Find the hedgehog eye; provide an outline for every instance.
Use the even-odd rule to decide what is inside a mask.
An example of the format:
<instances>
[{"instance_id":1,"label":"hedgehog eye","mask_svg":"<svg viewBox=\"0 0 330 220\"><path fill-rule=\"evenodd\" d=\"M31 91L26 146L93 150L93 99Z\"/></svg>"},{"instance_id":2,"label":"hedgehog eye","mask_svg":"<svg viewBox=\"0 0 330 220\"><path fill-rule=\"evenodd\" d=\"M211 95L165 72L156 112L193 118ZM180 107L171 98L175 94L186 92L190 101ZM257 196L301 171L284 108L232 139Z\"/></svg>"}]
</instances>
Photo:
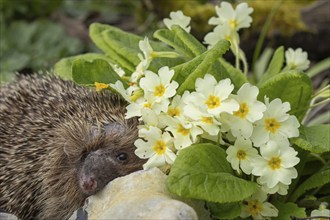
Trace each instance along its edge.
<instances>
[{"instance_id":1,"label":"hedgehog eye","mask_svg":"<svg viewBox=\"0 0 330 220\"><path fill-rule=\"evenodd\" d=\"M87 151L83 151L85 152L82 152L80 160L81 160L82 163L86 158L88 156L88 152Z\"/></svg>"},{"instance_id":2,"label":"hedgehog eye","mask_svg":"<svg viewBox=\"0 0 330 220\"><path fill-rule=\"evenodd\" d=\"M124 161L127 160L128 156L126 153L119 153L116 157L116 159L120 161Z\"/></svg>"}]
</instances>

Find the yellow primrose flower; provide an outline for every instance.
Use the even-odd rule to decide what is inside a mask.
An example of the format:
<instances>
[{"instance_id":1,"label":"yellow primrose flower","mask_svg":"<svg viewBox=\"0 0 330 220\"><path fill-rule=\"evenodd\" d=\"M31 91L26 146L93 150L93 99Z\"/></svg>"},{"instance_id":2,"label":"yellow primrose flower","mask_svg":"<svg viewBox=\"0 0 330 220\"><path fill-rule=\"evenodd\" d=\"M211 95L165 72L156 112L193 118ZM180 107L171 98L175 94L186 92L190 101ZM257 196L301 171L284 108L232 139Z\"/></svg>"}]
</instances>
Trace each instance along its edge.
<instances>
[{"instance_id":1,"label":"yellow primrose flower","mask_svg":"<svg viewBox=\"0 0 330 220\"><path fill-rule=\"evenodd\" d=\"M100 90L105 89L109 87L109 85L104 83L95 82L94 84L97 92L102 91Z\"/></svg>"}]
</instances>

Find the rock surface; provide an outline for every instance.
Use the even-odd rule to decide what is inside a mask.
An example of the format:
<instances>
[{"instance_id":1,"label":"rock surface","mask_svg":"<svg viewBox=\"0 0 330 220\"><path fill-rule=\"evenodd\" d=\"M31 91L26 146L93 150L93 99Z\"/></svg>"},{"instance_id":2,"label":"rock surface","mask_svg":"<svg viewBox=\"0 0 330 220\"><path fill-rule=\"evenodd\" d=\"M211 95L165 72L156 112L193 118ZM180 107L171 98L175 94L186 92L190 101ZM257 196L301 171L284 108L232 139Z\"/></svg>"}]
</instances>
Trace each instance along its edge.
<instances>
[{"instance_id":1,"label":"rock surface","mask_svg":"<svg viewBox=\"0 0 330 220\"><path fill-rule=\"evenodd\" d=\"M6 213L2 213L0 210L0 219L3 220L17 220L19 219L15 216L11 214Z\"/></svg>"},{"instance_id":2,"label":"rock surface","mask_svg":"<svg viewBox=\"0 0 330 220\"><path fill-rule=\"evenodd\" d=\"M185 203L174 198L176 197L169 193L166 187L166 175L157 168L154 168L147 171L139 171L126 176L118 178L109 183L102 191L88 198L85 208L88 214L88 219L169 219L173 220L188 219L195 219L208 217L208 213L199 213L199 217L193 208ZM197 204L197 206L201 206L201 211L204 204ZM192 206L196 206L195 202Z\"/></svg>"}]
</instances>

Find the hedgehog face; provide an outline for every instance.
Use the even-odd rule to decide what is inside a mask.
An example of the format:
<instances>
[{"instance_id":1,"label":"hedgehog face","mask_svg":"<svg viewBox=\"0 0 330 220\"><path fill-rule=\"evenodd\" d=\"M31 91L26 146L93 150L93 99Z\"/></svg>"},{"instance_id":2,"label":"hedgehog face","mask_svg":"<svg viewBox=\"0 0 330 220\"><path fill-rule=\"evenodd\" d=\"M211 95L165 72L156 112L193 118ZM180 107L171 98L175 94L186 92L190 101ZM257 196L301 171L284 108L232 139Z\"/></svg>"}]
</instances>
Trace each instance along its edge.
<instances>
[{"instance_id":1,"label":"hedgehog face","mask_svg":"<svg viewBox=\"0 0 330 220\"><path fill-rule=\"evenodd\" d=\"M134 142L137 138L137 127L131 127L114 122L99 126L91 126L86 139L86 138L79 143L75 142L75 150L79 144L81 150L79 158L77 162L77 178L81 191L88 196L94 194L100 190L109 182L118 177L123 176L135 171L142 169L142 166L145 161L137 157L134 152L135 150Z\"/></svg>"}]
</instances>

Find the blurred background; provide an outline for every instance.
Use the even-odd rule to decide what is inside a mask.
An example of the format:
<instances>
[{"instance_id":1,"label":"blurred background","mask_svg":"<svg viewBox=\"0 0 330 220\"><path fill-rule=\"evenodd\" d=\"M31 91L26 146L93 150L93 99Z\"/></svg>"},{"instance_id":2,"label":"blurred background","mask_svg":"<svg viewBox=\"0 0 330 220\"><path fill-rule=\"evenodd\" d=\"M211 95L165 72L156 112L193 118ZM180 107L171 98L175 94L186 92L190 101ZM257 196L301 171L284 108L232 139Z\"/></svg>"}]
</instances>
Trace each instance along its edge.
<instances>
[{"instance_id":1,"label":"blurred background","mask_svg":"<svg viewBox=\"0 0 330 220\"><path fill-rule=\"evenodd\" d=\"M0 82L3 83L14 79L16 73L23 74L29 74L34 72L45 73L51 70L54 64L62 58L88 52L97 52L96 48L89 39L88 32L89 25L94 22L109 24L139 35L151 37L155 30L164 27L162 19L168 16L171 11L182 10L185 15L192 17L192 34L202 43L204 36L214 28L208 25L208 19L215 15L214 5L219 5L221 1L217 0L0 0ZM272 22L263 47L275 48L281 45L294 48L300 47L307 52L312 65L330 56L330 0L283 0ZM246 0L248 4L254 8L252 28L244 30L241 34L241 47L245 52L249 61L251 61L254 49L262 28L276 0ZM318 78L319 82L329 77L329 69ZM226 57L229 61L233 61L233 57L229 52ZM227 2L236 3L242 2L233 0Z\"/></svg>"}]
</instances>

